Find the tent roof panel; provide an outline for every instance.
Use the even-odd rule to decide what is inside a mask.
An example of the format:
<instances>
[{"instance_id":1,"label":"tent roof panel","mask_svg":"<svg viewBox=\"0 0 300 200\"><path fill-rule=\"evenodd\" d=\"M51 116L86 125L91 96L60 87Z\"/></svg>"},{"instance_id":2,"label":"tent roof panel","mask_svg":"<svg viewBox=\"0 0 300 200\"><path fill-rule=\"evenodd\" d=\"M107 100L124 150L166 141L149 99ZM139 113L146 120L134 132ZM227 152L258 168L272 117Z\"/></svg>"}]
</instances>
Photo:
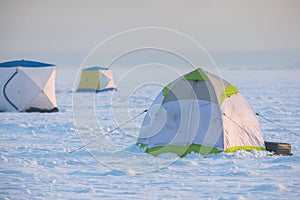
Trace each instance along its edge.
<instances>
[{"instance_id":1,"label":"tent roof panel","mask_svg":"<svg viewBox=\"0 0 300 200\"><path fill-rule=\"evenodd\" d=\"M99 67L100 66L96 66L92 67L83 69L84 70L109 70L109 68Z\"/></svg>"},{"instance_id":2,"label":"tent roof panel","mask_svg":"<svg viewBox=\"0 0 300 200\"><path fill-rule=\"evenodd\" d=\"M183 79L186 80L201 81L209 80L208 79L208 78L206 74L199 68L183 76Z\"/></svg>"},{"instance_id":3,"label":"tent roof panel","mask_svg":"<svg viewBox=\"0 0 300 200\"><path fill-rule=\"evenodd\" d=\"M14 60L16 61L11 61L0 63L0 67L6 68L7 67L15 67L19 66L24 67L32 67L36 68L43 67L55 66L56 65L45 63L40 62L25 60Z\"/></svg>"}]
</instances>

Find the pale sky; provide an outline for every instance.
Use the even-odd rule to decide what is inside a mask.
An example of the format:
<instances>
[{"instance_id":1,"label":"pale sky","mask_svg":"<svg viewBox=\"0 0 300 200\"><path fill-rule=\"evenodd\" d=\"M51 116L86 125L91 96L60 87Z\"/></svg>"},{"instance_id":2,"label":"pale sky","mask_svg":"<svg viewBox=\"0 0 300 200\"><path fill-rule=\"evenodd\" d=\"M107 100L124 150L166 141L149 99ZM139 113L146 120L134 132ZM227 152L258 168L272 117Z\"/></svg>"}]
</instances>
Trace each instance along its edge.
<instances>
[{"instance_id":1,"label":"pale sky","mask_svg":"<svg viewBox=\"0 0 300 200\"><path fill-rule=\"evenodd\" d=\"M3 56L0 60L9 59L10 56L26 54L34 52L42 58L47 59L47 54L73 52L83 56L96 45L110 36L119 32L133 28L154 26L173 29L185 33L199 42L209 51L244 51L268 51L273 50L280 51L284 50L295 51L300 50L300 0L251 0L247 1L239 0L214 1L210 0L180 1L171 0L167 1L104 1L80 0L59 1L47 0L43 1L37 0L18 1L14 0L0 0L0 52ZM50 55L49 59L54 59Z\"/></svg>"}]
</instances>

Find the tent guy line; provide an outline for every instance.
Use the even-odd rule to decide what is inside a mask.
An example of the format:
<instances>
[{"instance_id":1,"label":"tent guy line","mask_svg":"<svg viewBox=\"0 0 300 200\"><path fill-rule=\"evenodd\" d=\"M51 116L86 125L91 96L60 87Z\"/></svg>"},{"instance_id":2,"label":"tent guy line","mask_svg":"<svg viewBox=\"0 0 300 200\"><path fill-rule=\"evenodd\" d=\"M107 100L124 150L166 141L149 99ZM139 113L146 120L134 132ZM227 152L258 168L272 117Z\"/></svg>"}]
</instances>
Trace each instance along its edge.
<instances>
[{"instance_id":1,"label":"tent guy line","mask_svg":"<svg viewBox=\"0 0 300 200\"><path fill-rule=\"evenodd\" d=\"M288 129L280 125L269 119L258 113L255 113L256 115L262 118L276 126L281 128L299 137L300 137L300 135L295 132Z\"/></svg>"},{"instance_id":2,"label":"tent guy line","mask_svg":"<svg viewBox=\"0 0 300 200\"><path fill-rule=\"evenodd\" d=\"M147 109L143 110L142 112L130 119L119 126L108 132L107 133L97 137L97 138L93 140L78 148L68 152L70 154L71 154L84 148L100 139L104 137L103 136L107 135L115 131L116 130L117 130L131 121L137 118L143 114L144 113L148 111Z\"/></svg>"},{"instance_id":3,"label":"tent guy line","mask_svg":"<svg viewBox=\"0 0 300 200\"><path fill-rule=\"evenodd\" d=\"M244 131L248 134L250 133L235 121L224 113L222 114L226 117L231 121L237 125L240 129Z\"/></svg>"}]
</instances>

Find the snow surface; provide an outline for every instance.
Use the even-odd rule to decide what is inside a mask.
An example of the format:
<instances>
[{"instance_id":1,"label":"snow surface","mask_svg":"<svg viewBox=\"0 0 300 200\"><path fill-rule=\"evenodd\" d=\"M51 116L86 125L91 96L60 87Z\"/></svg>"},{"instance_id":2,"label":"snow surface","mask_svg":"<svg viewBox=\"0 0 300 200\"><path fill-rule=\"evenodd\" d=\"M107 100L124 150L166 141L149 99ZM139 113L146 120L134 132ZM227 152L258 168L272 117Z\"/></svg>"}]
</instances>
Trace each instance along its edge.
<instances>
[{"instance_id":1,"label":"snow surface","mask_svg":"<svg viewBox=\"0 0 300 200\"><path fill-rule=\"evenodd\" d=\"M158 80L163 79L165 84L176 77L166 74L159 76L146 72L145 76L134 79L128 78L129 74L124 77L124 71L112 71L120 91L96 94L72 93L74 79L77 71L58 69L56 86L57 90L57 99L60 112L47 114L41 113L0 113L0 199L159 199L300 199L300 141L298 136L274 126L263 119L259 119L265 141L271 141L291 143L294 156L268 156L266 152L258 151L249 152L239 151L235 153L223 153L216 155L210 155L204 158L194 153L184 158L177 158L172 153L156 157L143 153L143 149L134 146L138 135L140 126L144 115L138 117L120 129L112 130L129 119L139 114L149 106L162 87ZM300 135L300 126L299 122L300 114L300 71L223 71L222 76L237 87L242 93L255 111ZM93 140L96 141L86 147L70 154L69 152ZM143 84L147 78L148 84ZM73 105L75 110L73 116Z\"/></svg>"}]
</instances>

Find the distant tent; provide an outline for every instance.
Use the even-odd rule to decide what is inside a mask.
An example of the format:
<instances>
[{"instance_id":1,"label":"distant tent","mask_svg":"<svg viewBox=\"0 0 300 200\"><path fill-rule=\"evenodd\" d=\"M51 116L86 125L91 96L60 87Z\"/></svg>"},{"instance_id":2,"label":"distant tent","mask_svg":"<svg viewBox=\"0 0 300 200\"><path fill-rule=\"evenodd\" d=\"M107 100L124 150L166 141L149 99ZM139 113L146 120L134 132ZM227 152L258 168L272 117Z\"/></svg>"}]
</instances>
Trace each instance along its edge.
<instances>
[{"instance_id":1,"label":"distant tent","mask_svg":"<svg viewBox=\"0 0 300 200\"><path fill-rule=\"evenodd\" d=\"M32 61L22 60L12 61L0 63L0 111L41 112L56 112L58 111L56 103L55 90L55 84L56 68L54 65L50 64Z\"/></svg>"},{"instance_id":2,"label":"distant tent","mask_svg":"<svg viewBox=\"0 0 300 200\"><path fill-rule=\"evenodd\" d=\"M96 67L87 68L82 70L81 72L81 76L79 84L77 90L79 92L83 92L87 91L94 92L98 92L117 89L113 81L112 76L112 72L108 68L100 67L96 66Z\"/></svg>"},{"instance_id":3,"label":"distant tent","mask_svg":"<svg viewBox=\"0 0 300 200\"><path fill-rule=\"evenodd\" d=\"M249 150L264 150L264 142L257 119L248 105L246 101L236 87L216 76L198 68L165 86L151 105L144 119L137 142L139 144L146 148L146 152L156 155L167 152L171 152L183 156L191 152L196 152L202 154L215 153L223 151L230 152L240 149Z\"/></svg>"}]
</instances>

